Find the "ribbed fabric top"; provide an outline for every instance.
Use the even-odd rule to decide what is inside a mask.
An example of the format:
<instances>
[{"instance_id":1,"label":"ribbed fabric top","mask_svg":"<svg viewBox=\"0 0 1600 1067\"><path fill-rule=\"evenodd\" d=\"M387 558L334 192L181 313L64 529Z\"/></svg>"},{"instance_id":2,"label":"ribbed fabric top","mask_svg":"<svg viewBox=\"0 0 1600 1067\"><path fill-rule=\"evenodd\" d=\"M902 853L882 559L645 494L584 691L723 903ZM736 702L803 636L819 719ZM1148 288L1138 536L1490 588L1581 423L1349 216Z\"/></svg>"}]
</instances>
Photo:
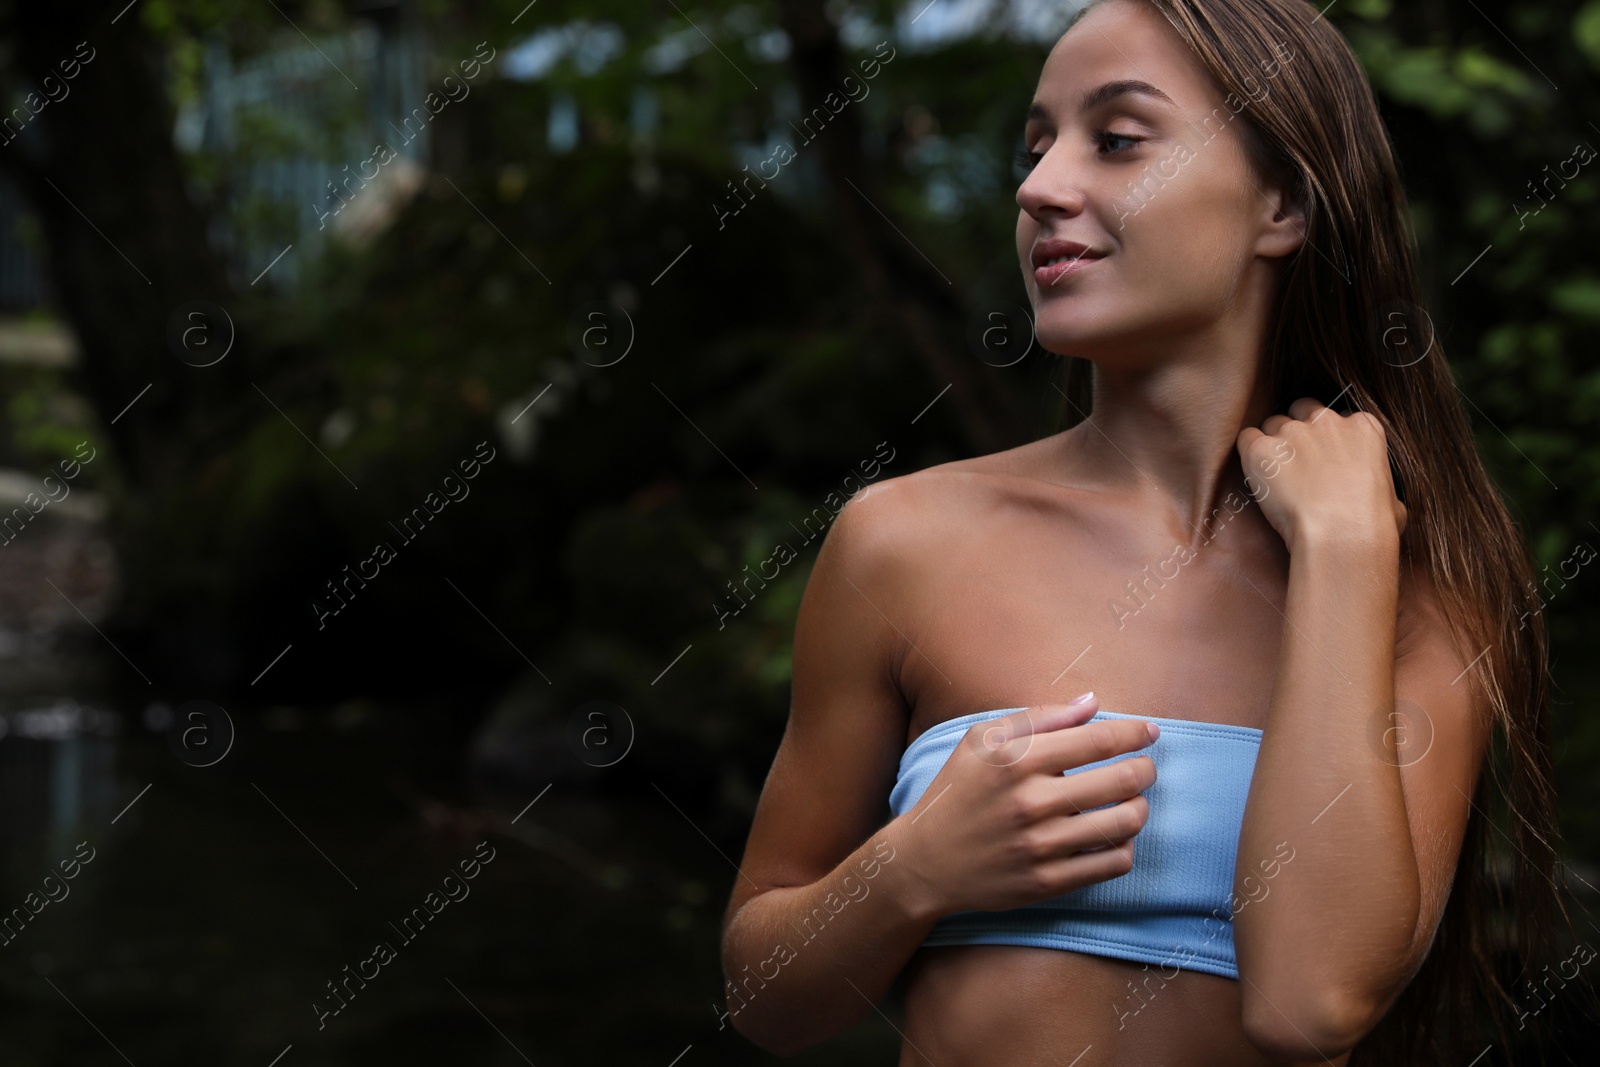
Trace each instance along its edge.
<instances>
[{"instance_id":1,"label":"ribbed fabric top","mask_svg":"<svg viewBox=\"0 0 1600 1067\"><path fill-rule=\"evenodd\" d=\"M1232 927L1232 882L1243 813L1263 731L1256 728L1100 711L1089 720L1130 718L1156 722L1162 735L1146 748L1065 771L1069 775L1139 755L1150 755L1157 768L1157 780L1145 791L1150 817L1136 836L1133 867L1128 873L1048 900L1003 911L962 911L942 917L924 941L925 945L1012 944L1063 949L1238 978ZM895 817L913 808L973 723L1023 710L1008 708L973 713L942 722L917 737L903 753L889 803Z\"/></svg>"}]
</instances>

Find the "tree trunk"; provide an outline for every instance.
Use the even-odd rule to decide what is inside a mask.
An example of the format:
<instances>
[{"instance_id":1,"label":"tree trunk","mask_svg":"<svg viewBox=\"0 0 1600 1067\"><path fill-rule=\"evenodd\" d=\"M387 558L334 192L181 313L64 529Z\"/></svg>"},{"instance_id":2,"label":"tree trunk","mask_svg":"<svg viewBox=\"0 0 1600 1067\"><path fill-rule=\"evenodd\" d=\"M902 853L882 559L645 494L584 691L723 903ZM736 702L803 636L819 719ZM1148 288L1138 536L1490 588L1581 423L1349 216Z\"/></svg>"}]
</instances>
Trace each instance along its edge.
<instances>
[{"instance_id":1,"label":"tree trunk","mask_svg":"<svg viewBox=\"0 0 1600 1067\"><path fill-rule=\"evenodd\" d=\"M249 392L242 338L220 364L197 368L180 361L168 342L169 320L184 303L207 300L238 316L237 299L222 262L208 242L206 220L192 199L172 136L173 116L164 88L161 51L143 27L135 9L116 18L127 0L97 3L11 3L4 22L12 57L3 88L53 95L0 150L0 165L27 196L44 232L49 276L59 305L81 346L80 386L96 410L132 489L172 486L195 463L195 445L214 431ZM227 342L223 323L210 323L212 352L220 353ZM30 115L25 106L13 118Z\"/></svg>"},{"instance_id":2,"label":"tree trunk","mask_svg":"<svg viewBox=\"0 0 1600 1067\"><path fill-rule=\"evenodd\" d=\"M862 165L860 120L856 108L844 107L816 140L832 187L837 231L857 266L872 298L895 318L927 365L933 381L954 383L948 397L971 444L984 453L1026 442L1030 420L1014 392L1006 389L998 373L966 349L966 323L958 293L880 213L887 201ZM791 58L804 108L820 105L829 92L837 92L847 73L837 29L825 14L824 0L781 0L781 23L791 41Z\"/></svg>"}]
</instances>

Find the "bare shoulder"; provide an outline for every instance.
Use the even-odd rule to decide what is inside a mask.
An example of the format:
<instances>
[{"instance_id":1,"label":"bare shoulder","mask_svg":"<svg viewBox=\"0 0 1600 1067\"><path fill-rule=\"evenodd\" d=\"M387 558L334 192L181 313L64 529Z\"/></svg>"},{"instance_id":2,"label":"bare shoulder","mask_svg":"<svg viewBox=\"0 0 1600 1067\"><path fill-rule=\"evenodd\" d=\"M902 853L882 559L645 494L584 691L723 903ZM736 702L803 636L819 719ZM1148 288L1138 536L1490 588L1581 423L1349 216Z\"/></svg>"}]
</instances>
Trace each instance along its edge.
<instances>
[{"instance_id":1,"label":"bare shoulder","mask_svg":"<svg viewBox=\"0 0 1600 1067\"><path fill-rule=\"evenodd\" d=\"M1047 487L1042 478L1045 442L1036 441L1007 450L945 462L879 481L857 492L839 513L838 524L848 526L851 532L842 538L863 545L892 541L903 550L936 541L939 534L970 527L974 514L1018 493Z\"/></svg>"},{"instance_id":2,"label":"bare shoulder","mask_svg":"<svg viewBox=\"0 0 1600 1067\"><path fill-rule=\"evenodd\" d=\"M1047 441L1035 441L1013 449L940 463L872 483L855 492L841 508L819 552L813 577L826 585L848 574L857 592L872 595L875 589L901 609L912 610L914 596L930 569L941 567L962 545L991 536L995 523L1020 507L1032 513L1045 506L1059 507L1067 496L1062 485L1050 481Z\"/></svg>"},{"instance_id":3,"label":"bare shoulder","mask_svg":"<svg viewBox=\"0 0 1600 1067\"><path fill-rule=\"evenodd\" d=\"M1402 556L1396 631L1396 676L1397 696L1402 689L1411 691L1414 703L1445 710L1445 716L1473 723L1475 742L1480 744L1491 724L1493 712L1478 673L1491 669L1486 655L1488 648L1464 645L1467 636L1456 632L1457 613L1423 561Z\"/></svg>"},{"instance_id":4,"label":"bare shoulder","mask_svg":"<svg viewBox=\"0 0 1600 1067\"><path fill-rule=\"evenodd\" d=\"M1397 641L1397 657L1403 657L1424 643L1437 640L1452 641L1448 610L1441 592L1423 560L1403 555L1400 560L1400 578L1396 635Z\"/></svg>"}]
</instances>

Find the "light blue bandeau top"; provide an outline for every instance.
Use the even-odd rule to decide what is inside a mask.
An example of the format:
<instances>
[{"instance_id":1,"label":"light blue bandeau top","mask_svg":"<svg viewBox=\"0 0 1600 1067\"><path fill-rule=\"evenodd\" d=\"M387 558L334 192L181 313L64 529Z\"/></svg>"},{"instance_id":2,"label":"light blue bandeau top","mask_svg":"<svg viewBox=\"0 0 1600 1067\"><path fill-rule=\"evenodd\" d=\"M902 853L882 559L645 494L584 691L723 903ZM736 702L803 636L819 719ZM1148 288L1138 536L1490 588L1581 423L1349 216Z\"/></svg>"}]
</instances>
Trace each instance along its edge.
<instances>
[{"instance_id":1,"label":"light blue bandeau top","mask_svg":"<svg viewBox=\"0 0 1600 1067\"><path fill-rule=\"evenodd\" d=\"M1145 792L1150 817L1135 838L1134 864L1128 873L1042 902L1000 911L966 910L941 917L925 940L924 945L1007 944L1063 949L1238 978L1232 927L1233 876L1242 818L1263 731L1250 727L1100 711L1089 720L1140 719L1158 724L1161 737L1145 748L1062 772L1072 774L1138 755L1150 755L1157 768L1157 779ZM976 712L939 723L917 737L903 753L889 803L895 817L913 808L973 723L1012 714L1021 707Z\"/></svg>"}]
</instances>

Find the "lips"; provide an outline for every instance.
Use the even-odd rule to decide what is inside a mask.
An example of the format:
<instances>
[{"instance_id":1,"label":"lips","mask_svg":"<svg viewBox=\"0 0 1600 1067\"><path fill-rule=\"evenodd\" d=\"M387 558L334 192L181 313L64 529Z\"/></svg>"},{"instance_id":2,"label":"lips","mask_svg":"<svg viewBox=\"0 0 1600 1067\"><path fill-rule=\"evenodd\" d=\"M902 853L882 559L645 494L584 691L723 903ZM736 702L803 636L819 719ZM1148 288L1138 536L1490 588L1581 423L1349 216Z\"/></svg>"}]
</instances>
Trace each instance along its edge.
<instances>
[{"instance_id":1,"label":"lips","mask_svg":"<svg viewBox=\"0 0 1600 1067\"><path fill-rule=\"evenodd\" d=\"M1031 257L1032 266L1037 269L1057 263L1070 260L1085 260L1103 258L1105 253L1078 242L1058 239L1053 239L1039 242L1034 246Z\"/></svg>"},{"instance_id":2,"label":"lips","mask_svg":"<svg viewBox=\"0 0 1600 1067\"><path fill-rule=\"evenodd\" d=\"M1036 283L1042 288L1053 285L1069 274L1075 274L1090 268L1097 261L1105 257L1106 253L1075 241L1052 239L1037 243L1033 248L1031 258Z\"/></svg>"}]
</instances>

